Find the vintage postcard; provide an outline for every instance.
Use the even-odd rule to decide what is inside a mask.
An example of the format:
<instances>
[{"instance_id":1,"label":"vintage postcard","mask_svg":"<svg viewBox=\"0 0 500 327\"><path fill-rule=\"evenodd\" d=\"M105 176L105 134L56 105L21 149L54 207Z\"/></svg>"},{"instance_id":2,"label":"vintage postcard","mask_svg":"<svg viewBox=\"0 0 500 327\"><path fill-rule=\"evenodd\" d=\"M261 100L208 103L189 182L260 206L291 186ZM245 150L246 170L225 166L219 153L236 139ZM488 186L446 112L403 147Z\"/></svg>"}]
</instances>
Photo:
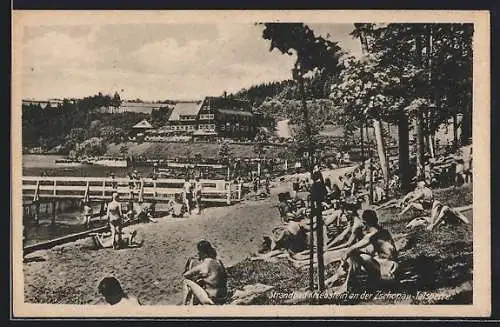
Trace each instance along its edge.
<instances>
[{"instance_id":1,"label":"vintage postcard","mask_svg":"<svg viewBox=\"0 0 500 327\"><path fill-rule=\"evenodd\" d=\"M489 317L491 306L490 236L490 19L487 11L13 11L12 138L11 297L13 318L119 317Z\"/></svg>"}]
</instances>

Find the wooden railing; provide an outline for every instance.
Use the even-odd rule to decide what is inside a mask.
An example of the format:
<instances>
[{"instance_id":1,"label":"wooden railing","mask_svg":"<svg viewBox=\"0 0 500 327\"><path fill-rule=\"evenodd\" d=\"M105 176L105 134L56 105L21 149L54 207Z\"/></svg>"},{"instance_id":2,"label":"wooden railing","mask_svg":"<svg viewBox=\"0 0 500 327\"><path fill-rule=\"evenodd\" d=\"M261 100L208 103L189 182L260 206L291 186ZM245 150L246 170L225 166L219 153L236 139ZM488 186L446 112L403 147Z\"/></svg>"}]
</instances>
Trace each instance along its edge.
<instances>
[{"instance_id":1,"label":"wooden railing","mask_svg":"<svg viewBox=\"0 0 500 327\"><path fill-rule=\"evenodd\" d=\"M140 202L150 200L163 201L167 201L171 199L177 194L181 194L185 180L181 179L151 179L131 180L127 178L72 177L40 177L24 176L22 179L23 198L37 201L46 199L69 198L109 199L115 191L121 199L133 199ZM202 188L202 201L209 202L224 202L230 204L241 200L241 185L221 180L200 180Z\"/></svg>"}]
</instances>

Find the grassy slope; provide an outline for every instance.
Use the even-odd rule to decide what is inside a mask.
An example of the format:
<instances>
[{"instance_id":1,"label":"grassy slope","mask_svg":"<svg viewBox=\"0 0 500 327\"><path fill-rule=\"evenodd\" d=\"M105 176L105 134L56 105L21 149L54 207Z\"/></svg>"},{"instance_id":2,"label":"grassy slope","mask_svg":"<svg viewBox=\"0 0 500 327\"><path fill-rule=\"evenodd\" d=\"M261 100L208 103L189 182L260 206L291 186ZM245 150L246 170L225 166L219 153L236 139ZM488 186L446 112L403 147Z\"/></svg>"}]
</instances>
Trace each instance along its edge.
<instances>
[{"instance_id":1,"label":"grassy slope","mask_svg":"<svg viewBox=\"0 0 500 327\"><path fill-rule=\"evenodd\" d=\"M468 281L472 281L472 226L455 226L445 225L431 233L423 229L419 229L411 236L405 248L400 251L400 267L401 279L416 276L413 281L402 282L401 284L392 286L386 289L393 293L402 293L414 295L418 291L436 292L441 294L448 289L454 289ZM260 283L277 286L275 291L289 293L307 286L308 276L308 270L300 271L284 260L274 263L245 260L229 269L231 287L239 288L249 284ZM460 206L472 203L472 188L463 188L455 190L438 190L434 193L439 200L451 206ZM396 217L397 210L392 209L379 212L381 223L394 234L408 232L404 226L417 215L406 215L400 219ZM377 300L365 301L331 300L327 303L344 304L379 304L402 303L395 300ZM451 303L472 303L472 292L465 291L442 302ZM257 304L280 304L282 300L264 297L257 300ZM428 299L413 297L408 304L423 304L430 303ZM360 293L367 289L361 285L353 285L351 293ZM331 276L336 267L336 263L326 267L326 275Z\"/></svg>"},{"instance_id":2,"label":"grassy slope","mask_svg":"<svg viewBox=\"0 0 500 327\"><path fill-rule=\"evenodd\" d=\"M144 142L139 144L130 142L124 143L128 148L128 154L135 156L141 155L152 158L166 159L173 158L180 156L193 156L198 153L204 158L218 158L219 147L218 143L174 143ZM242 144L229 144L230 152L236 157L255 157L259 156L253 151L253 144L244 145ZM107 152L108 155L120 155L120 147L124 144L109 144ZM269 147L265 157L273 157L277 152L278 147Z\"/></svg>"}]
</instances>

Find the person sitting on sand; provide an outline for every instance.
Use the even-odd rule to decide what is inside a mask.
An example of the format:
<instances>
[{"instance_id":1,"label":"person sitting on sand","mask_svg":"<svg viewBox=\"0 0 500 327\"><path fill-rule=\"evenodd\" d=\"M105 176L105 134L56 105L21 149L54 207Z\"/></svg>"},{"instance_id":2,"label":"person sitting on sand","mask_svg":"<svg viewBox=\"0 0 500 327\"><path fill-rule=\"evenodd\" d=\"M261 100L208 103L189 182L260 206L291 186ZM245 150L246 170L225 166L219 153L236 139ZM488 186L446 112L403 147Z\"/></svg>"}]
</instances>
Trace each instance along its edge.
<instances>
[{"instance_id":1,"label":"person sitting on sand","mask_svg":"<svg viewBox=\"0 0 500 327\"><path fill-rule=\"evenodd\" d=\"M102 294L108 304L116 306L134 306L141 305L140 301L135 297L127 295L124 291L119 281L114 277L104 277L100 282L98 286L98 293Z\"/></svg>"},{"instance_id":2,"label":"person sitting on sand","mask_svg":"<svg viewBox=\"0 0 500 327\"><path fill-rule=\"evenodd\" d=\"M152 202L146 202L142 203L136 216L136 219L141 222L152 222L156 224L157 220L153 218L153 216L155 212L156 201L152 199Z\"/></svg>"},{"instance_id":3,"label":"person sitting on sand","mask_svg":"<svg viewBox=\"0 0 500 327\"><path fill-rule=\"evenodd\" d=\"M227 275L226 270L223 264L217 257L217 252L207 240L200 240L197 245L198 257L200 264L186 271L183 275L184 279L182 284L183 286L183 304L186 305L189 303L190 296L194 296L198 302L203 305L207 305L224 304L227 298L228 293L227 284Z\"/></svg>"},{"instance_id":4,"label":"person sitting on sand","mask_svg":"<svg viewBox=\"0 0 500 327\"><path fill-rule=\"evenodd\" d=\"M134 248L143 246L144 241L143 237L138 233L137 228L128 232L122 231L121 238L121 242L120 247L125 248ZM113 247L113 239L110 232L106 232L98 234L100 233L91 234L97 248L109 248Z\"/></svg>"},{"instance_id":5,"label":"person sitting on sand","mask_svg":"<svg viewBox=\"0 0 500 327\"><path fill-rule=\"evenodd\" d=\"M406 205L400 213L400 217L412 208L421 211L426 211L431 210L434 199L433 193L431 189L426 186L424 181L419 181L414 191L408 193L401 201L401 206Z\"/></svg>"},{"instance_id":6,"label":"person sitting on sand","mask_svg":"<svg viewBox=\"0 0 500 327\"><path fill-rule=\"evenodd\" d=\"M112 201L108 203L107 208L107 215L108 223L110 228L113 241L113 248L118 249L121 243L121 239L123 218L122 208L120 203L118 201L118 193L114 192L112 195Z\"/></svg>"},{"instance_id":7,"label":"person sitting on sand","mask_svg":"<svg viewBox=\"0 0 500 327\"><path fill-rule=\"evenodd\" d=\"M347 291L348 283L358 267L362 267L368 274L369 283L377 283L381 280L393 280L395 277L395 273L398 267L397 258L398 254L394 240L390 232L379 225L376 211L368 209L363 212L362 216L362 220L365 227L363 230L363 238L349 247L337 272L331 278L327 279L326 284L330 286L341 277L346 276L345 282L336 290L336 293L342 293ZM344 268L347 264L347 269Z\"/></svg>"},{"instance_id":8,"label":"person sitting on sand","mask_svg":"<svg viewBox=\"0 0 500 327\"><path fill-rule=\"evenodd\" d=\"M307 224L305 219L300 221L290 221L284 226L279 227L274 229L271 238L271 243L270 250L285 249L290 251L294 253L298 253L303 251L307 249L307 232L303 225Z\"/></svg>"},{"instance_id":9,"label":"person sitting on sand","mask_svg":"<svg viewBox=\"0 0 500 327\"><path fill-rule=\"evenodd\" d=\"M176 194L173 199L168 202L168 208L167 212L173 217L175 218L179 218L183 217L184 213L184 205L180 195Z\"/></svg>"}]
</instances>

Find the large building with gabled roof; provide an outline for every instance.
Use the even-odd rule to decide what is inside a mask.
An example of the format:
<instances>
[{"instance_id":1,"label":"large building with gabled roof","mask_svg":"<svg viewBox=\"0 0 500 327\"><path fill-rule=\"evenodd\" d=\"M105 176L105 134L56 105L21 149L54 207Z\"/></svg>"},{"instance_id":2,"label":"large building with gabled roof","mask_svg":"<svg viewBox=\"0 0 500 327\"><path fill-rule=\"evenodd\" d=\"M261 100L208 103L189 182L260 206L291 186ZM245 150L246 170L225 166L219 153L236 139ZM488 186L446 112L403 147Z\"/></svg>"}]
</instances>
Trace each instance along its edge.
<instances>
[{"instance_id":1,"label":"large building with gabled roof","mask_svg":"<svg viewBox=\"0 0 500 327\"><path fill-rule=\"evenodd\" d=\"M205 97L202 101L182 102L176 103L168 120L168 124L161 129L164 133L181 134L187 134L198 138L215 136L231 138L253 138L257 132L260 117L253 112L250 102L242 100L225 97Z\"/></svg>"}]
</instances>

